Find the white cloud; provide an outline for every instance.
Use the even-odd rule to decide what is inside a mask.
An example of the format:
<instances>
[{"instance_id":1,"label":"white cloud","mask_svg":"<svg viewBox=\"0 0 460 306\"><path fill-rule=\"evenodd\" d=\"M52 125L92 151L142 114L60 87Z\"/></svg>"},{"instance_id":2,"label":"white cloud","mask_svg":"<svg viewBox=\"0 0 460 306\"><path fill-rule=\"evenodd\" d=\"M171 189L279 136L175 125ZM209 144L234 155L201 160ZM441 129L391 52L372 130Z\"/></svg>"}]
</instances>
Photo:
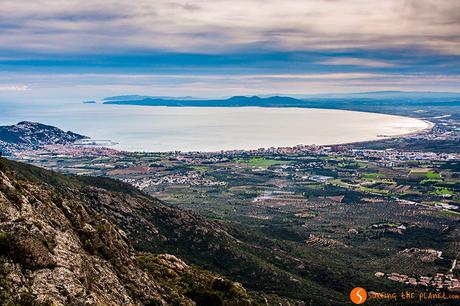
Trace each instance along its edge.
<instances>
[{"instance_id":1,"label":"white cloud","mask_svg":"<svg viewBox=\"0 0 460 306\"><path fill-rule=\"evenodd\" d=\"M389 62L378 60L374 60L358 58L351 58L344 57L340 58L333 58L322 61L317 62L318 64L329 65L334 65L343 66L343 65L371 67L379 68L386 67L393 67L396 65L394 64Z\"/></svg>"},{"instance_id":2,"label":"white cloud","mask_svg":"<svg viewBox=\"0 0 460 306\"><path fill-rule=\"evenodd\" d=\"M0 91L24 91L29 90L29 87L26 85L4 85L0 84Z\"/></svg>"}]
</instances>

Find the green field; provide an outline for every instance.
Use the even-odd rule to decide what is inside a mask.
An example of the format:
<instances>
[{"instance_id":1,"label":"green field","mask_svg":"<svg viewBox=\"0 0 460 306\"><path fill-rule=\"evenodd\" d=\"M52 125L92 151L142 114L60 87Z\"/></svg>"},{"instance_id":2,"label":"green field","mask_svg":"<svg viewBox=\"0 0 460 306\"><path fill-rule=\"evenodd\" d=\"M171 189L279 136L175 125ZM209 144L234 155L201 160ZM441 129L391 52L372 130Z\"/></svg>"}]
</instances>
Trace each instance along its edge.
<instances>
[{"instance_id":1,"label":"green field","mask_svg":"<svg viewBox=\"0 0 460 306\"><path fill-rule=\"evenodd\" d=\"M444 209L439 212L439 214L442 216L447 217L456 218L460 217L460 213L455 211Z\"/></svg>"},{"instance_id":2,"label":"green field","mask_svg":"<svg viewBox=\"0 0 460 306\"><path fill-rule=\"evenodd\" d=\"M208 170L208 168L209 167L205 166L194 165L190 167L191 169L195 171L204 172Z\"/></svg>"},{"instance_id":3,"label":"green field","mask_svg":"<svg viewBox=\"0 0 460 306\"><path fill-rule=\"evenodd\" d=\"M427 179L441 179L441 178L440 174L437 173L432 171L428 171L430 172L427 172L425 176L426 176Z\"/></svg>"},{"instance_id":4,"label":"green field","mask_svg":"<svg viewBox=\"0 0 460 306\"><path fill-rule=\"evenodd\" d=\"M382 177L383 176L379 173L363 173L362 176L363 178L368 179L377 179Z\"/></svg>"},{"instance_id":5,"label":"green field","mask_svg":"<svg viewBox=\"0 0 460 306\"><path fill-rule=\"evenodd\" d=\"M434 193L434 194L439 195L447 195L452 194L452 191L445 187L435 187L436 189Z\"/></svg>"}]
</instances>

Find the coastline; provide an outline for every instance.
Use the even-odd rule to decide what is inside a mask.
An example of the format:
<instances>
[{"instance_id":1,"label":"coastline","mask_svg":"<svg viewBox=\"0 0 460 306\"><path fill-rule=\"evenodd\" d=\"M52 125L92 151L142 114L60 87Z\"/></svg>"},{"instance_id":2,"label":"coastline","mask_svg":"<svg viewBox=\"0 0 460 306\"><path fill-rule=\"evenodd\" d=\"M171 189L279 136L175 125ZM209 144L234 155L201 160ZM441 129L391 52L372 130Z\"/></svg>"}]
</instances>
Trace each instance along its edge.
<instances>
[{"instance_id":1,"label":"coastline","mask_svg":"<svg viewBox=\"0 0 460 306\"><path fill-rule=\"evenodd\" d=\"M112 112L112 108L103 105L96 114L100 116L104 114L117 119L122 117L131 129L127 133L119 129L125 135L119 139L113 139L118 144L109 147L120 152L166 153L179 151L183 153L192 152L210 153L239 151L248 152L262 149L306 147L315 145L320 146L346 145L384 141L388 139L401 138L426 132L436 125L430 121L409 116L391 114L385 113L344 109L297 108L287 107L276 108L270 107L233 107L229 108L215 107L147 107L153 111L146 111L146 107L138 106L127 106L130 111L127 117L125 107ZM197 135L207 142L202 145L190 144L174 146L174 142L169 144L166 138L155 138L157 134L162 136L174 128L172 136L178 137L182 128L194 127L195 118L200 118L204 116L213 118L197 132L206 132L205 128L210 127L209 134ZM64 124L65 120L60 117L53 117L50 123L47 117L41 117L38 121L69 130L81 131L95 139L112 139L119 135L107 133L100 135L94 131L105 131L104 127L111 121L95 124L87 126L75 126ZM214 144L206 141L229 133L226 132L213 133L214 127L222 130L241 125L238 133L229 134L232 138L246 135L252 133L251 129L245 130L245 122L248 118L257 120L254 126L258 127L254 132L264 132L259 135L248 137L240 141L236 138ZM179 116L176 118L191 118L191 124L185 125L169 125L165 128L159 124L142 126L138 124L129 126L130 119L136 121L138 115L140 119L170 116ZM338 128L327 129L329 124L335 124L334 120L343 121L352 120L350 124L354 125L353 120L358 119L354 128L350 129L345 128L349 124L337 124ZM129 138L129 133L142 131L144 135L143 139ZM87 106L76 112L75 116L86 116ZM219 120L228 116L227 111L231 109L231 118L223 123ZM385 116L382 127L379 127L378 116ZM153 146L147 143L153 141L159 144L164 143L168 145ZM314 120L314 124L301 124L302 121ZM275 124L267 123L263 120L276 120ZM185 135L192 135L188 131L184 130ZM63 108L61 112L66 113L67 109ZM264 130L266 125L271 130ZM293 133L293 137L285 133ZM324 137L321 130L325 129ZM55 118L60 118L56 123ZM262 141L258 141L259 136ZM302 111L306 112L305 116Z\"/></svg>"},{"instance_id":2,"label":"coastline","mask_svg":"<svg viewBox=\"0 0 460 306\"><path fill-rule=\"evenodd\" d=\"M279 149L293 149L297 147L319 146L323 147L334 146L342 146L362 144L379 142L380 141L403 138L420 134L432 130L436 124L426 119L385 113L379 113L368 111L359 111L344 109L330 109L308 108L299 107L301 108L282 107L279 109L305 109L322 110L336 112L364 113L369 114L382 115L390 117L416 120L424 122L426 126L415 131L405 132L401 134L386 136L382 136L376 135L374 139L345 142L339 142L320 144L305 144L299 143L294 145L282 146L275 146L277 145L249 148L233 148L217 150L173 150L165 151L143 150L139 150L133 151L129 150L115 149L121 152L130 153L173 153L178 152L186 154L189 153L214 154L235 152L237 151L250 153L261 150L268 150L272 148ZM273 109L273 107L248 106L250 107L240 107L247 109L260 109L258 108ZM183 107L171 107L174 108L190 108L187 106ZM223 108L221 107L208 107L211 108ZM195 108L204 108L202 107L192 107ZM164 108L172 108L167 106Z\"/></svg>"},{"instance_id":3,"label":"coastline","mask_svg":"<svg viewBox=\"0 0 460 306\"><path fill-rule=\"evenodd\" d=\"M436 125L436 124L426 119L417 119L424 122L427 124L427 127L418 131L411 132L395 136L396 137L388 137L388 139L395 138L402 138L408 136L413 136L427 131L431 131ZM385 138L387 138L386 136Z\"/></svg>"},{"instance_id":4,"label":"coastline","mask_svg":"<svg viewBox=\"0 0 460 306\"><path fill-rule=\"evenodd\" d=\"M269 147L265 147L250 149L234 149L211 151L183 151L179 150L175 151L126 151L120 150L120 152L127 153L143 153L150 154L173 153L181 153L185 154L189 153L208 154L230 153L233 152L238 151L246 153L249 153L261 150L269 150L270 148L281 149L293 149L300 146L308 147L309 146L317 146L321 147L336 146L347 146L361 144L372 143L387 140L403 138L420 134L425 132L430 131L437 125L429 120L416 118L387 114L390 116L408 118L419 120L425 122L427 126L419 130L396 135L392 136L385 136L378 139L352 142L340 143L325 144L321 145L309 144L300 144L292 146ZM343 110L345 111L356 112L349 110Z\"/></svg>"},{"instance_id":5,"label":"coastline","mask_svg":"<svg viewBox=\"0 0 460 306\"><path fill-rule=\"evenodd\" d=\"M428 125L424 128L420 130L401 134L392 136L385 136L375 140L362 141L352 142L340 144L330 144L333 145L355 145L371 143L388 140L397 139L413 136L426 132L431 131L436 125L436 124L426 119L423 119L413 118L424 122ZM410 118L412 117L407 117Z\"/></svg>"}]
</instances>

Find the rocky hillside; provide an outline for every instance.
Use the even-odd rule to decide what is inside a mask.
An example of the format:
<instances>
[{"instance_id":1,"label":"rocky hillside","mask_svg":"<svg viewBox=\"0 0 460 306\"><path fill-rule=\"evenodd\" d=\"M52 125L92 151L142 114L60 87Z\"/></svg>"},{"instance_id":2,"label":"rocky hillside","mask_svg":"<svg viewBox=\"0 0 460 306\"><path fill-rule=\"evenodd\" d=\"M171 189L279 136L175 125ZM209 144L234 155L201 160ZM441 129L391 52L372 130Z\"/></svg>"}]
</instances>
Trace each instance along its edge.
<instances>
[{"instance_id":1,"label":"rocky hillside","mask_svg":"<svg viewBox=\"0 0 460 306\"><path fill-rule=\"evenodd\" d=\"M88 137L81 135L69 131L67 132L55 127L38 123L23 121L15 125L7 126L0 126L0 151L5 154L9 154L15 151L40 148L45 145L60 144L66 144L74 142Z\"/></svg>"},{"instance_id":2,"label":"rocky hillside","mask_svg":"<svg viewBox=\"0 0 460 306\"><path fill-rule=\"evenodd\" d=\"M93 207L102 207L109 203L119 201L118 197L112 197L110 189L117 186L93 187L89 181L80 181L37 168L0 159L0 304L7 305L253 305L252 300L241 286L215 274L189 265L173 255L165 254L137 253L132 247L127 235L102 214L97 212ZM160 229L148 228L152 235L159 235ZM126 219L130 216L131 207L125 207Z\"/></svg>"},{"instance_id":3,"label":"rocky hillside","mask_svg":"<svg viewBox=\"0 0 460 306\"><path fill-rule=\"evenodd\" d=\"M167 253L225 276L240 283L251 292L257 302L267 305L302 305L310 303L321 305L336 305L346 298L343 293L349 290L347 282L359 284L362 275L345 269L344 255L332 249L316 250L310 248L304 257L295 256L289 246L284 246L263 234L245 227L212 221L187 211L171 207L129 185L119 181L101 177L69 176L59 174L29 165L8 161L7 165L14 170L17 182L25 181L40 185L46 184L47 188L59 193L60 197L80 204L101 216L122 230L136 251L156 254ZM183 285L173 290L186 296L193 286ZM205 287L215 293L209 281ZM143 258L152 259L154 266L158 260L149 256ZM151 270L148 263L140 270ZM91 225L97 232L98 225ZM368 282L374 281L375 277L371 277ZM78 233L85 231L77 228ZM102 241L110 241L103 237ZM163 286L169 286L167 281ZM223 298L223 293L217 294ZM99 251L99 247L94 248Z\"/></svg>"},{"instance_id":4,"label":"rocky hillside","mask_svg":"<svg viewBox=\"0 0 460 306\"><path fill-rule=\"evenodd\" d=\"M342 292L346 291L343 279L358 279L359 275L336 273L334 269L317 260L317 256L313 254L311 260L303 260L291 255L290 252L268 238L245 228L212 221L184 210L171 207L162 202L143 193L131 186L122 182L102 177L66 176L28 165L11 161L7 163L14 168L18 176L31 181L45 183L67 197L76 200L104 216L123 230L135 249L141 252L172 254L192 264L196 264L208 270L214 271L242 284L257 296L257 300L265 304L265 299L272 305L303 305L302 300L323 305L335 305L337 301L343 301ZM329 284L335 284L332 290ZM330 256L329 252L321 255Z\"/></svg>"}]
</instances>

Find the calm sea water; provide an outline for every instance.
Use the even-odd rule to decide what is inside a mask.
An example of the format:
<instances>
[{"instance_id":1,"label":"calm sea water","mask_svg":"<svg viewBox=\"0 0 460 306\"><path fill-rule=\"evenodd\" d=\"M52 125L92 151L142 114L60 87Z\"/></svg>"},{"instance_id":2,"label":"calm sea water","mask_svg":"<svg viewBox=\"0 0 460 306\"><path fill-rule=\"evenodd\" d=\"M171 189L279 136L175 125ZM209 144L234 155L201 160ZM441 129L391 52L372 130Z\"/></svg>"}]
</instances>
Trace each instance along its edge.
<instances>
[{"instance_id":1,"label":"calm sea water","mask_svg":"<svg viewBox=\"0 0 460 306\"><path fill-rule=\"evenodd\" d=\"M413 132L428 127L427 123L417 119L379 114L334 110L295 108L258 108L254 107L236 108L162 107L125 106L90 104L66 104L62 105L36 106L0 105L0 125L13 124L23 120L33 121L52 125L86 135L97 140L111 140L119 143L113 148L131 151L214 151L236 149L254 149L264 147L294 146L300 144L336 144L377 139L379 135L393 136Z\"/></svg>"}]
</instances>

